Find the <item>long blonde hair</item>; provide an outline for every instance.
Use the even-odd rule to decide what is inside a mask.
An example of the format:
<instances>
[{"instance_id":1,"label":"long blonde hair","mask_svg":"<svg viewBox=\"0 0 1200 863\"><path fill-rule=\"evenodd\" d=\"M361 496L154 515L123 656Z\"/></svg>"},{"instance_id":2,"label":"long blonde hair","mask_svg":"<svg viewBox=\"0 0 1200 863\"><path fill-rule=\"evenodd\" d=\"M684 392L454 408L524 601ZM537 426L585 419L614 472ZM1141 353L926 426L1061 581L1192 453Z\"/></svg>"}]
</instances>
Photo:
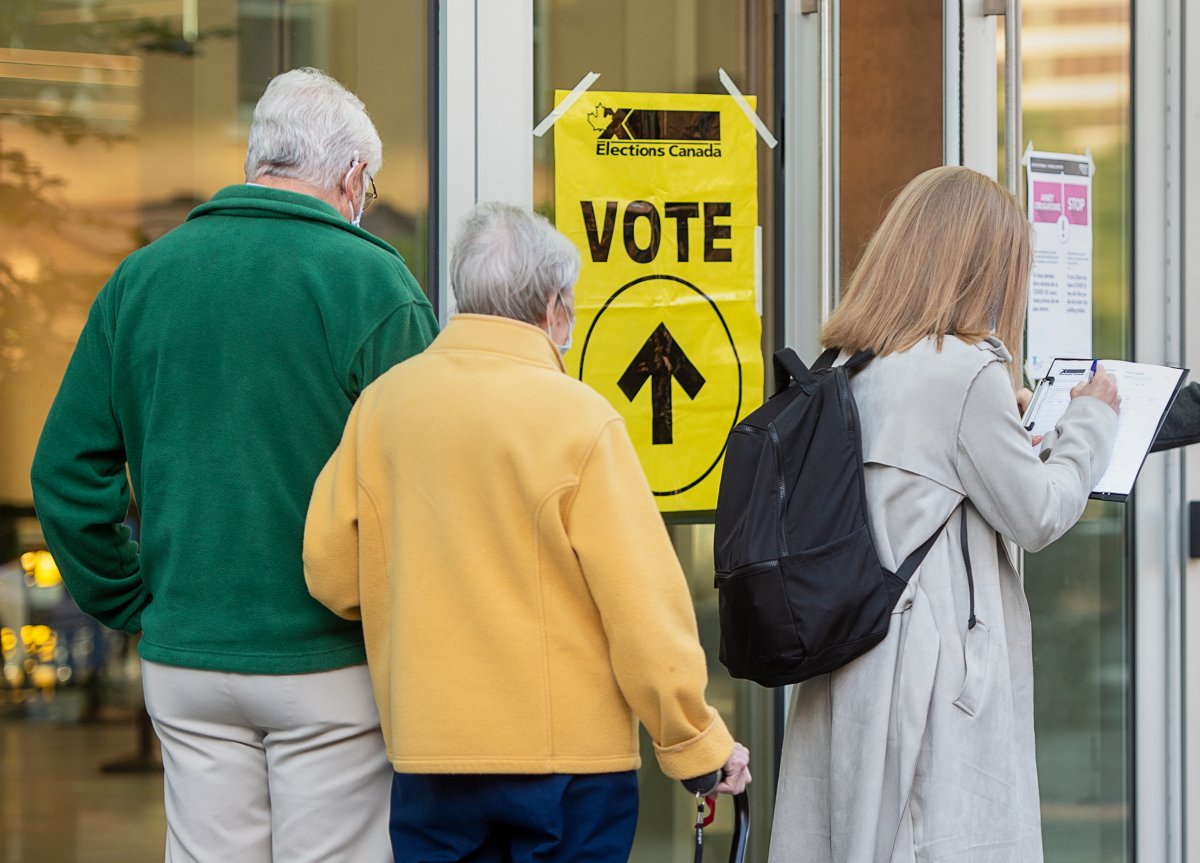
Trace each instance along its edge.
<instances>
[{"instance_id":1,"label":"long blonde hair","mask_svg":"<svg viewBox=\"0 0 1200 863\"><path fill-rule=\"evenodd\" d=\"M845 289L842 299L819 334L822 344L852 351L871 349L879 356L906 350L927 337L936 337L939 351L947 334L973 343L995 333L1016 359L1009 366L1015 389L1020 385L1021 342L1031 262L1031 228L1015 197L989 177L967 168L948 166L928 170L911 181L899 194L868 244Z\"/></svg>"}]
</instances>

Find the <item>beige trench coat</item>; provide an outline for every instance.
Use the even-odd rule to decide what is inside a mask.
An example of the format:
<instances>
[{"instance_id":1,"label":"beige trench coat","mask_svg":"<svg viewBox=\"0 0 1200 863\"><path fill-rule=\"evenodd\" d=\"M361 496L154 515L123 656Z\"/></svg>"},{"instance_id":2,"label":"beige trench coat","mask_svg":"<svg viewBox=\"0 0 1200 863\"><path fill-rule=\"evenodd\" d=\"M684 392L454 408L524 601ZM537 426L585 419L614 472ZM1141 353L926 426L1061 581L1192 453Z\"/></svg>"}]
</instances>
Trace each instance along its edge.
<instances>
[{"instance_id":1,"label":"beige trench coat","mask_svg":"<svg viewBox=\"0 0 1200 863\"><path fill-rule=\"evenodd\" d=\"M1074 399L1044 462L1035 455L1019 420L1008 374L1008 353L996 339L972 346L948 336L940 353L930 339L905 352L875 359L851 380L862 426L869 525L882 564L892 570L944 523L948 524L895 607L887 640L849 665L796 687L789 713L770 852L771 863L1036 863L1042 861L1039 801L1034 749L1030 615L1022 585L1003 539L1036 551L1062 535L1082 514L1089 492L1108 461L1117 415L1097 398ZM962 508L966 510L978 625L968 630L969 592L959 533Z\"/></svg>"}]
</instances>

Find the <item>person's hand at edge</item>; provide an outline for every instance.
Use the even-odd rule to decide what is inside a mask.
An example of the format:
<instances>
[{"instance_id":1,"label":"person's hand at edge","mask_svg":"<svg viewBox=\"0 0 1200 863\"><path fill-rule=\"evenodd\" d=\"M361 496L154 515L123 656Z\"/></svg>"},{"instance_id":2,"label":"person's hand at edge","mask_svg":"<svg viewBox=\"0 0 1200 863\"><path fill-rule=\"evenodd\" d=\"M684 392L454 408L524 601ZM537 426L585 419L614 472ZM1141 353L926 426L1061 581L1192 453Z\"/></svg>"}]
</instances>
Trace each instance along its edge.
<instances>
[{"instance_id":1,"label":"person's hand at edge","mask_svg":"<svg viewBox=\"0 0 1200 863\"><path fill-rule=\"evenodd\" d=\"M750 752L742 743L735 743L732 754L721 769L722 779L715 789L715 793L736 795L743 792L752 779L749 769Z\"/></svg>"}]
</instances>

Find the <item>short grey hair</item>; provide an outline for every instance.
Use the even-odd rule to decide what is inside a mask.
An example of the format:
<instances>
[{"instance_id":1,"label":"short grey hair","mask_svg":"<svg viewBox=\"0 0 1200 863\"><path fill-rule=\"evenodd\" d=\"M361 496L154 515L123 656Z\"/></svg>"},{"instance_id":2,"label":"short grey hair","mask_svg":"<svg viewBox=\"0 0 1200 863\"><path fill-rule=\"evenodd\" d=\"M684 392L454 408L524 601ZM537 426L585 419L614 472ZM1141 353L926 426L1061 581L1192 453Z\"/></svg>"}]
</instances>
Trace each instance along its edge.
<instances>
[{"instance_id":1,"label":"short grey hair","mask_svg":"<svg viewBox=\"0 0 1200 863\"><path fill-rule=\"evenodd\" d=\"M382 168L382 146L380 138L361 101L334 79L318 69L306 67L279 74L271 81L255 107L249 137L245 168L247 183L267 175L300 180L324 191L336 189L354 161L365 161L372 177Z\"/></svg>"},{"instance_id":2,"label":"short grey hair","mask_svg":"<svg viewBox=\"0 0 1200 863\"><path fill-rule=\"evenodd\" d=\"M477 204L464 218L451 255L450 279L459 312L500 316L534 324L541 322L554 295L573 288L580 272L581 260L577 248L544 218L529 209L496 202Z\"/></svg>"}]
</instances>

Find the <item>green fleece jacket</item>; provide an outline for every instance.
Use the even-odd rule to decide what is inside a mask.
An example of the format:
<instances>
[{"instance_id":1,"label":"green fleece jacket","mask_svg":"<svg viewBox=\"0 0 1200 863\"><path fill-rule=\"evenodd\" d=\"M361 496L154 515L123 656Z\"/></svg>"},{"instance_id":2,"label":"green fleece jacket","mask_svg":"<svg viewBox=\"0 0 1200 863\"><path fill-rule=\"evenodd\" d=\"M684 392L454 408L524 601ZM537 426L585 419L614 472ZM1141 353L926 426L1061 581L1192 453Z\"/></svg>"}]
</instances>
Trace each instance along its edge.
<instances>
[{"instance_id":1,"label":"green fleece jacket","mask_svg":"<svg viewBox=\"0 0 1200 863\"><path fill-rule=\"evenodd\" d=\"M230 186L193 211L183 225L125 259L96 298L44 428L31 471L37 512L68 589L82 609L113 629L143 633L139 650L144 659L175 666L259 674L308 673L360 663L366 659L360 624L338 618L307 594L301 558L305 514L315 479L337 444L351 408L362 389L393 365L423 350L438 332L432 310L399 254L386 243L351 225L334 208L310 196L255 186ZM141 516L140 546L121 525L129 503L126 463Z\"/></svg>"}]
</instances>

